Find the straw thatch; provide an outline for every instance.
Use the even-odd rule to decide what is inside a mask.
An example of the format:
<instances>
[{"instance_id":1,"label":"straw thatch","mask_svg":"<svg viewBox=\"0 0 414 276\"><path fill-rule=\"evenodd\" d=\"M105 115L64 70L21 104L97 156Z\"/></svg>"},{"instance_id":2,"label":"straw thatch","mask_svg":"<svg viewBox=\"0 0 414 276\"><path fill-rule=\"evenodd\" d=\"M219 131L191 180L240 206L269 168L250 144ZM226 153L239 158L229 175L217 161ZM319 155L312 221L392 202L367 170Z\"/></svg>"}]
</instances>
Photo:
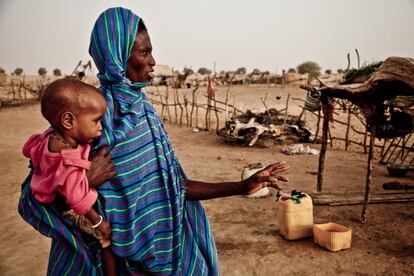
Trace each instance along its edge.
<instances>
[{"instance_id":1,"label":"straw thatch","mask_svg":"<svg viewBox=\"0 0 414 276\"><path fill-rule=\"evenodd\" d=\"M385 100L389 100L398 96L414 96L414 58L391 57L386 59L376 72L374 72L368 80L362 83L354 84L331 86L323 87L320 91L328 96L350 100L356 104L362 103L369 101L373 103L377 103Z\"/></svg>"},{"instance_id":2,"label":"straw thatch","mask_svg":"<svg viewBox=\"0 0 414 276\"><path fill-rule=\"evenodd\" d=\"M160 64L156 64L154 67L154 76L157 77L173 77L173 72L172 68L171 68L167 65Z\"/></svg>"}]
</instances>

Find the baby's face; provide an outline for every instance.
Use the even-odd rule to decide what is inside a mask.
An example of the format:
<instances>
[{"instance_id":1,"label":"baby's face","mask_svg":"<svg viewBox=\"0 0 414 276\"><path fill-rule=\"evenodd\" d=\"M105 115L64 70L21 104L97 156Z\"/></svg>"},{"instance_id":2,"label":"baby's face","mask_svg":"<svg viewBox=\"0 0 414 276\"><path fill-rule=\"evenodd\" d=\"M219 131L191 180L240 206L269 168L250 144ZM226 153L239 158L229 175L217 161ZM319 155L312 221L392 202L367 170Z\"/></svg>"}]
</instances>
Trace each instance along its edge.
<instances>
[{"instance_id":1,"label":"baby's face","mask_svg":"<svg viewBox=\"0 0 414 276\"><path fill-rule=\"evenodd\" d=\"M102 98L92 99L89 107L83 112L77 115L77 123L75 127L75 133L76 137L74 137L78 143L83 144L87 144L91 143L94 139L98 138L102 133L102 126L101 121L106 111L106 103L103 97Z\"/></svg>"}]
</instances>

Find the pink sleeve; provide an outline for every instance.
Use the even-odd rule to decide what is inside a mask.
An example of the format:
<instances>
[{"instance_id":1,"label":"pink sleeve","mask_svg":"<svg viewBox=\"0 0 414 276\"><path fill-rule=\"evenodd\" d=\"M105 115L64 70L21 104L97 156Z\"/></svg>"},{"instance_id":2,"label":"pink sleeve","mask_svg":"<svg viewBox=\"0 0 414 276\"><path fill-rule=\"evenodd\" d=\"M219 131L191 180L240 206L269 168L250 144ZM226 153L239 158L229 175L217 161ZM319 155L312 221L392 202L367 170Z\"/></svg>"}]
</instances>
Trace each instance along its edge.
<instances>
[{"instance_id":1,"label":"pink sleeve","mask_svg":"<svg viewBox=\"0 0 414 276\"><path fill-rule=\"evenodd\" d=\"M96 190L90 188L87 179L85 175L85 170L76 167L72 167L67 169L71 171L67 175L65 183L57 188L58 190L66 199L67 204L74 210L74 212L80 215L83 215L89 211L92 207L96 201L98 195Z\"/></svg>"},{"instance_id":2,"label":"pink sleeve","mask_svg":"<svg viewBox=\"0 0 414 276\"><path fill-rule=\"evenodd\" d=\"M30 155L31 150L35 145L39 143L40 134L35 134L30 137L24 145L22 151L24 156L28 158L32 157Z\"/></svg>"}]
</instances>

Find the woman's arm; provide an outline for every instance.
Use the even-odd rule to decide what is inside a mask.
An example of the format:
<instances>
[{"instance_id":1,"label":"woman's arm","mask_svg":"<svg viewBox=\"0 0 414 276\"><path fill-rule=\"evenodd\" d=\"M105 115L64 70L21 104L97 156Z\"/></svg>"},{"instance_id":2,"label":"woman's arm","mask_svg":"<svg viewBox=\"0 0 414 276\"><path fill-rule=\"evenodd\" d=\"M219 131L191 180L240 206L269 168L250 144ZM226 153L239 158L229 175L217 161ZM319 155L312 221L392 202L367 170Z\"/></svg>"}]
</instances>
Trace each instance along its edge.
<instances>
[{"instance_id":1,"label":"woman's arm","mask_svg":"<svg viewBox=\"0 0 414 276\"><path fill-rule=\"evenodd\" d=\"M278 162L268 166L264 169L254 174L250 177L239 182L232 182L212 183L189 180L185 180L184 184L186 187L186 200L201 200L238 195L247 195L252 194L265 187L271 187L277 189L281 189L276 182L281 181L288 182L287 178L279 175L281 173L287 171L289 167L283 162Z\"/></svg>"}]
</instances>

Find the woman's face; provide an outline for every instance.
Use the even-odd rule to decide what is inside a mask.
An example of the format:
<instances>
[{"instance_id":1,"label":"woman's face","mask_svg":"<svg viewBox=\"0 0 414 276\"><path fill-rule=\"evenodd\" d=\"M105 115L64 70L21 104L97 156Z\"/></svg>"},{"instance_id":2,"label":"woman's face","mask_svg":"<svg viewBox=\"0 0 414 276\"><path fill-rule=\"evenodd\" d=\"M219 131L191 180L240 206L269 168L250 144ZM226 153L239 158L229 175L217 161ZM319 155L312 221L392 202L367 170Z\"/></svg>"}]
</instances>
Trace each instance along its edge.
<instances>
[{"instance_id":1,"label":"woman's face","mask_svg":"<svg viewBox=\"0 0 414 276\"><path fill-rule=\"evenodd\" d=\"M129 57L127 66L126 73L127 78L134 82L150 82L153 78L153 67L156 63L152 55L152 47L149 35L147 31L144 30L137 33L131 53L130 57Z\"/></svg>"}]
</instances>

